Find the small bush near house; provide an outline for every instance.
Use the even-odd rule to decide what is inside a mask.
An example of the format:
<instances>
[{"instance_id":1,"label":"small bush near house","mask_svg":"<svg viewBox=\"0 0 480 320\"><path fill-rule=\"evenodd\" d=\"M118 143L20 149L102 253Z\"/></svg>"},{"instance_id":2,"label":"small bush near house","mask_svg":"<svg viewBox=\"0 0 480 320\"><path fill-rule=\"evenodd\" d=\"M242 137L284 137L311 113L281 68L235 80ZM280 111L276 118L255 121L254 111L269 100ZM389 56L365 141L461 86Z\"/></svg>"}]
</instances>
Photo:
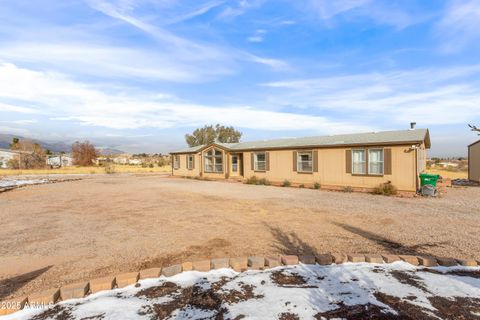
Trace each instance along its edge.
<instances>
[{"instance_id":1,"label":"small bush near house","mask_svg":"<svg viewBox=\"0 0 480 320\"><path fill-rule=\"evenodd\" d=\"M258 181L259 181L258 177L256 177L255 175L247 179L245 183L247 184L258 185Z\"/></svg>"},{"instance_id":2,"label":"small bush near house","mask_svg":"<svg viewBox=\"0 0 480 320\"><path fill-rule=\"evenodd\" d=\"M300 188L305 188L305 185L304 184L300 184L299 187Z\"/></svg>"},{"instance_id":3,"label":"small bush near house","mask_svg":"<svg viewBox=\"0 0 480 320\"><path fill-rule=\"evenodd\" d=\"M258 180L258 184L261 185L267 185L267 186L271 184L269 180L265 178L261 178L263 179Z\"/></svg>"},{"instance_id":4,"label":"small bush near house","mask_svg":"<svg viewBox=\"0 0 480 320\"><path fill-rule=\"evenodd\" d=\"M347 186L343 187L342 191L348 193L349 193L353 192L353 188L350 186Z\"/></svg>"},{"instance_id":5,"label":"small bush near house","mask_svg":"<svg viewBox=\"0 0 480 320\"><path fill-rule=\"evenodd\" d=\"M374 194L390 196L392 195L396 195L398 192L397 188L394 186L389 182L381 184L380 185L375 188L374 188L373 192Z\"/></svg>"},{"instance_id":6,"label":"small bush near house","mask_svg":"<svg viewBox=\"0 0 480 320\"><path fill-rule=\"evenodd\" d=\"M320 183L316 182L314 185L314 189L320 189L321 187Z\"/></svg>"},{"instance_id":7,"label":"small bush near house","mask_svg":"<svg viewBox=\"0 0 480 320\"><path fill-rule=\"evenodd\" d=\"M263 178L259 179L259 178L255 176L251 176L253 177L248 178L245 183L247 184L258 185L269 185L271 184L270 181L265 178Z\"/></svg>"},{"instance_id":8,"label":"small bush near house","mask_svg":"<svg viewBox=\"0 0 480 320\"><path fill-rule=\"evenodd\" d=\"M288 180L284 180L283 184L281 185L284 187L290 187L291 186L291 182Z\"/></svg>"}]
</instances>

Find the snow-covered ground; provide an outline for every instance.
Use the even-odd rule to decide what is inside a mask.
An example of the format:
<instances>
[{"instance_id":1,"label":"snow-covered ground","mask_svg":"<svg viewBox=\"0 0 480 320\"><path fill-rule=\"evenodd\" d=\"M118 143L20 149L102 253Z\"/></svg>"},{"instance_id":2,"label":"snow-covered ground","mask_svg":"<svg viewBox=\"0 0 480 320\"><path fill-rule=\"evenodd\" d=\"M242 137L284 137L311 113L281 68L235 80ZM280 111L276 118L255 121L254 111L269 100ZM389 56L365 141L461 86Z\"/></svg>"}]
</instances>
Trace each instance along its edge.
<instances>
[{"instance_id":1,"label":"snow-covered ground","mask_svg":"<svg viewBox=\"0 0 480 320\"><path fill-rule=\"evenodd\" d=\"M463 267L422 269L403 262L397 262L392 264L348 264L326 266L312 265L301 265L275 268L262 271L251 271L237 273L230 269L213 270L207 273L187 272L168 278L147 279L134 286L94 294L82 299L64 301L47 310L25 309L2 319L196 319L338 319L480 319L480 268L467 268Z\"/></svg>"},{"instance_id":2,"label":"snow-covered ground","mask_svg":"<svg viewBox=\"0 0 480 320\"><path fill-rule=\"evenodd\" d=\"M3 178L5 179L0 179L0 188L16 187L26 185L31 185L38 184L47 183L50 181L47 179L17 179Z\"/></svg>"}]
</instances>

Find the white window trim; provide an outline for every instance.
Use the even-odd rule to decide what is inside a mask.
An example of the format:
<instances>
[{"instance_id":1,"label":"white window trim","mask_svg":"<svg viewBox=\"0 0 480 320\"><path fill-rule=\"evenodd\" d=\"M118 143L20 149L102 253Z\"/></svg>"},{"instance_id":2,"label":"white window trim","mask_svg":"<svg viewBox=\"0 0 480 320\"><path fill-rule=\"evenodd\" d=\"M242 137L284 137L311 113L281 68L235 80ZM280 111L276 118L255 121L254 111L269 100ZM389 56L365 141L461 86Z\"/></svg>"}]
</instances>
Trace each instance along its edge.
<instances>
[{"instance_id":1,"label":"white window trim","mask_svg":"<svg viewBox=\"0 0 480 320\"><path fill-rule=\"evenodd\" d=\"M194 161L193 159L194 155L187 155L187 169L193 169L193 161Z\"/></svg>"},{"instance_id":2,"label":"white window trim","mask_svg":"<svg viewBox=\"0 0 480 320\"><path fill-rule=\"evenodd\" d=\"M385 160L384 149L382 148L371 148L373 149L368 149L368 164L367 162L368 168L368 173L369 175L382 176L384 175L385 167ZM382 172L380 173L371 173L370 170L370 163L371 163L370 159L371 159L370 155L370 151L381 151L382 153L382 155L383 161L375 161L372 163L382 163Z\"/></svg>"},{"instance_id":3,"label":"white window trim","mask_svg":"<svg viewBox=\"0 0 480 320\"><path fill-rule=\"evenodd\" d=\"M297 172L308 173L314 172L313 171L313 152L311 151L304 151L300 152L297 152ZM301 155L305 155L303 154L309 154L311 160L306 162L308 162L310 162L310 164L311 170L301 170L299 169L304 167L300 165L301 162L305 162L300 160L301 159Z\"/></svg>"},{"instance_id":4,"label":"white window trim","mask_svg":"<svg viewBox=\"0 0 480 320\"><path fill-rule=\"evenodd\" d=\"M180 167L180 156L178 155L174 155L174 161L173 168L175 169L179 169Z\"/></svg>"},{"instance_id":5,"label":"white window trim","mask_svg":"<svg viewBox=\"0 0 480 320\"><path fill-rule=\"evenodd\" d=\"M254 155L254 171L263 172L267 171L266 170L266 152L255 152ZM263 154L265 159L264 161L258 161L258 156L259 154ZM264 163L264 169L259 169L258 164L260 163Z\"/></svg>"},{"instance_id":6,"label":"white window trim","mask_svg":"<svg viewBox=\"0 0 480 320\"><path fill-rule=\"evenodd\" d=\"M223 173L224 171L224 155L222 151L214 148L213 148L205 152L204 153L203 157L204 159L204 172L209 173ZM221 161L222 167L221 171L217 171L216 168L217 167L216 158L219 157L215 155L215 151L219 151L221 152L221 156L222 162ZM213 170L207 170L207 165L206 158L209 158L207 157L212 157L212 166ZM213 156L209 156L207 155L209 151L210 151L213 150Z\"/></svg>"},{"instance_id":7,"label":"white window trim","mask_svg":"<svg viewBox=\"0 0 480 320\"><path fill-rule=\"evenodd\" d=\"M366 158L367 154L367 150L365 149L352 149L351 157L353 158L351 159L352 165L352 170L351 170L353 175L367 175L368 173L368 162ZM365 160L366 161L360 162L364 164L363 165L364 172L355 172L354 167L355 169L354 154L355 151L362 151L364 152L364 156Z\"/></svg>"}]
</instances>

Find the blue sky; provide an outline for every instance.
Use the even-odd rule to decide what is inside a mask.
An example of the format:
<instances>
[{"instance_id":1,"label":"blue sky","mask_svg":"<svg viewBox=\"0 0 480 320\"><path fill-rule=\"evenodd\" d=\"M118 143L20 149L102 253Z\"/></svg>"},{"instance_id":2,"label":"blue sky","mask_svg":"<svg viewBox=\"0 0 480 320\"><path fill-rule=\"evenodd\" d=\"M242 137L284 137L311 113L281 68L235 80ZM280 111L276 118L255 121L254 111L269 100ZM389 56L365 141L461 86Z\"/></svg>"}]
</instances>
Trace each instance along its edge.
<instances>
[{"instance_id":1,"label":"blue sky","mask_svg":"<svg viewBox=\"0 0 480 320\"><path fill-rule=\"evenodd\" d=\"M264 0L223 1L219 0L158 0L12 1L0 0L0 133L10 133L44 139L69 141L86 138L100 145L110 146L133 152L166 152L184 146L184 134L199 126L218 123L235 126L244 133L243 140L337 134L408 128L409 122L416 121L419 127L430 127L432 138L432 155L466 155L466 145L479 137L467 129L467 123L480 123L480 0L393 1L353 0L336 1L306 0L302 1Z\"/></svg>"}]
</instances>

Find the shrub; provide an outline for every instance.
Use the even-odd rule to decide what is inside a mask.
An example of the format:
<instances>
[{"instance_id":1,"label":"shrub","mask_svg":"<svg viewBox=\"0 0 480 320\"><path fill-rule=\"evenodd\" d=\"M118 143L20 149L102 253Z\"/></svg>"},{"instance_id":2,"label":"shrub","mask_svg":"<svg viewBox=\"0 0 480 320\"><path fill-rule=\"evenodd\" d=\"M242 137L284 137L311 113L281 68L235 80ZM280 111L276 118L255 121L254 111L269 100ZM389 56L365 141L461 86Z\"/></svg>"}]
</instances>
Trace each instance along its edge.
<instances>
[{"instance_id":1,"label":"shrub","mask_svg":"<svg viewBox=\"0 0 480 320\"><path fill-rule=\"evenodd\" d=\"M300 184L299 187L300 188L305 188L305 185L304 184Z\"/></svg>"},{"instance_id":2,"label":"shrub","mask_svg":"<svg viewBox=\"0 0 480 320\"><path fill-rule=\"evenodd\" d=\"M255 175L247 179L245 183L247 184L258 185L259 180L258 177L256 177Z\"/></svg>"},{"instance_id":3,"label":"shrub","mask_svg":"<svg viewBox=\"0 0 480 320\"><path fill-rule=\"evenodd\" d=\"M348 193L349 193L353 192L353 188L350 186L346 186L342 188L342 191Z\"/></svg>"},{"instance_id":4,"label":"shrub","mask_svg":"<svg viewBox=\"0 0 480 320\"><path fill-rule=\"evenodd\" d=\"M396 195L398 191L396 187L389 182L381 184L380 185L375 188L374 188L373 192L374 194L390 196L392 195Z\"/></svg>"},{"instance_id":5,"label":"shrub","mask_svg":"<svg viewBox=\"0 0 480 320\"><path fill-rule=\"evenodd\" d=\"M284 187L290 187L291 186L291 182L289 180L285 179L282 185Z\"/></svg>"},{"instance_id":6,"label":"shrub","mask_svg":"<svg viewBox=\"0 0 480 320\"><path fill-rule=\"evenodd\" d=\"M254 175L254 176L251 177L247 179L245 183L247 184L258 185L269 185L271 184L270 181L265 178L262 178L260 179Z\"/></svg>"},{"instance_id":7,"label":"shrub","mask_svg":"<svg viewBox=\"0 0 480 320\"><path fill-rule=\"evenodd\" d=\"M320 183L316 182L314 185L314 189L320 189L321 187Z\"/></svg>"},{"instance_id":8,"label":"shrub","mask_svg":"<svg viewBox=\"0 0 480 320\"><path fill-rule=\"evenodd\" d=\"M265 178L261 178L263 179L258 180L258 184L261 185L267 185L267 186L271 184L269 180Z\"/></svg>"},{"instance_id":9,"label":"shrub","mask_svg":"<svg viewBox=\"0 0 480 320\"><path fill-rule=\"evenodd\" d=\"M105 173L110 174L116 173L115 172L115 167L114 165L110 163L106 163L104 168L105 172Z\"/></svg>"}]
</instances>

